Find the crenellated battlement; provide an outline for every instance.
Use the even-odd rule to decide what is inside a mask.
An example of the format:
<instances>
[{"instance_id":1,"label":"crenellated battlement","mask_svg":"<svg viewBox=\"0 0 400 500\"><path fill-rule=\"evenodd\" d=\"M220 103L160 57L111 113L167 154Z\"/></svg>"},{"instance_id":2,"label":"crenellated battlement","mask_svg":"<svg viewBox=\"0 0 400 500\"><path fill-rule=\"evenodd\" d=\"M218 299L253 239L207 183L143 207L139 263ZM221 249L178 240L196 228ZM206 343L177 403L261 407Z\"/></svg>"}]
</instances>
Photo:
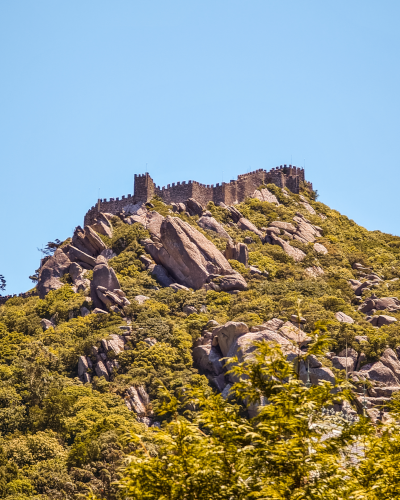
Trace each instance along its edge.
<instances>
[{"instance_id":1,"label":"crenellated battlement","mask_svg":"<svg viewBox=\"0 0 400 500\"><path fill-rule=\"evenodd\" d=\"M203 184L193 180L177 182L162 187L156 186L149 173L135 174L134 179L134 194L123 195L121 198L99 199L96 205L92 207L87 213L84 220L85 225L93 223L98 212L116 213L129 209L129 205L133 205L140 202L146 202L156 195L160 197L166 204L183 202L190 198L194 198L204 205L211 201L215 203L223 202L228 205L240 203L253 193L260 185L272 183L281 188L286 188L295 193L299 193L300 183L305 181L304 169L290 165L281 165L268 171L261 169L239 175L236 180L209 185Z\"/></svg>"}]
</instances>

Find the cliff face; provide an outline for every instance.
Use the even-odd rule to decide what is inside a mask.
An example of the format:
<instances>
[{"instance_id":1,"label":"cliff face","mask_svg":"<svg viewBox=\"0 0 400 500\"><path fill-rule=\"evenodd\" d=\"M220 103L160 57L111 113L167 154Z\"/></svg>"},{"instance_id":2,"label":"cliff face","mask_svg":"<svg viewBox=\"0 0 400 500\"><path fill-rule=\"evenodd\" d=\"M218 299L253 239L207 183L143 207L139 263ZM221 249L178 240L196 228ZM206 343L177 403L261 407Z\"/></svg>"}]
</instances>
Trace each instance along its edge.
<instances>
[{"instance_id":1,"label":"cliff face","mask_svg":"<svg viewBox=\"0 0 400 500\"><path fill-rule=\"evenodd\" d=\"M128 430L144 437L151 454L159 446L151 431L171 415L160 415L156 409L166 397L162 390L179 399L188 387L209 387L226 397L239 378L227 371L224 358L237 356L236 364L254 359L254 342L263 340L280 346L287 360L296 364L300 380L315 386L323 381L333 384L347 373L353 384L354 408L338 402L334 408L354 415L366 406L371 419L379 418L379 405L386 404L400 387L400 335L397 325L400 315L400 237L368 231L315 199L309 185L298 194L271 184L252 191L240 204L206 202L200 199L187 199L167 205L156 196L147 203L127 204L125 211L99 213L63 243L42 265L36 289L29 296L9 298L0 307L1 430L6 484L25 480L26 498L34 497L33 489L44 498L56 498L60 491L67 498L77 498L90 487L100 498L118 498L117 488L112 485L125 458L135 447L124 440ZM306 355L316 333L326 329L329 334L329 352L309 359L308 364L299 360ZM247 417L257 415L261 401L248 407ZM367 379L365 398L362 387Z\"/></svg>"}]
</instances>

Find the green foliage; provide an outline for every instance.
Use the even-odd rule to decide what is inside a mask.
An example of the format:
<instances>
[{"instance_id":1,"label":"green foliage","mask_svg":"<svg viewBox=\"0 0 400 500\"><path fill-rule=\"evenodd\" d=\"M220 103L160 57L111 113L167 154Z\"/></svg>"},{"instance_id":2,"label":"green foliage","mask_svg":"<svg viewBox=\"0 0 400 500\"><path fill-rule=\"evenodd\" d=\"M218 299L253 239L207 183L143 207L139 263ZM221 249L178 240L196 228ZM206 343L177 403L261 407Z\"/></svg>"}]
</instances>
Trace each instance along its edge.
<instances>
[{"instance_id":1,"label":"green foliage","mask_svg":"<svg viewBox=\"0 0 400 500\"><path fill-rule=\"evenodd\" d=\"M278 348L273 348L266 344L259 344L259 353L254 361L237 364L234 370L238 377L244 376L246 381L235 384L232 391L240 399L246 399L250 404L267 397L271 404L264 406L256 418L250 421L243 417L240 405L226 401L221 397L201 388L191 388L181 404L186 405L188 401L200 409L192 421L178 416L180 400L170 396L161 411L175 414L175 418L157 436L158 452L156 456L151 456L144 445L135 452L120 483L126 496L130 498L208 499L289 498L294 494L311 492L315 483L305 485L303 478L310 477L317 472L323 476L321 483L335 484L330 477L333 472L338 478L344 476L337 453L339 448L334 439L323 442L320 430L309 425L311 419L318 423L320 410L334 400L328 383L308 390L295 378L292 366ZM141 442L140 436L134 435L134 442ZM320 466L329 463L329 471ZM313 456L310 452L312 442Z\"/></svg>"},{"instance_id":2,"label":"green foliage","mask_svg":"<svg viewBox=\"0 0 400 500\"><path fill-rule=\"evenodd\" d=\"M274 261L274 259L264 254L261 251L249 252L249 264L258 267L262 271L266 271L269 273L269 277L272 278L276 275L277 271L277 266Z\"/></svg>"},{"instance_id":3,"label":"green foliage","mask_svg":"<svg viewBox=\"0 0 400 500\"><path fill-rule=\"evenodd\" d=\"M209 210L214 218L219 222L223 224L227 224L230 220L230 212L226 209L222 207L216 206L213 202L209 202L207 205L207 210Z\"/></svg>"},{"instance_id":4,"label":"green foliage","mask_svg":"<svg viewBox=\"0 0 400 500\"><path fill-rule=\"evenodd\" d=\"M40 432L30 436L16 437L4 443L3 447L7 458L12 461L20 467L27 465L31 465L39 461L46 460L58 457L61 458L65 454L65 451L52 431Z\"/></svg>"},{"instance_id":5,"label":"green foliage","mask_svg":"<svg viewBox=\"0 0 400 500\"><path fill-rule=\"evenodd\" d=\"M228 261L230 262L229 263L233 269L239 273L244 276L246 276L248 275L248 271L246 267L241 263L233 259Z\"/></svg>"},{"instance_id":6,"label":"green foliage","mask_svg":"<svg viewBox=\"0 0 400 500\"><path fill-rule=\"evenodd\" d=\"M242 231L234 224L229 211L210 202L207 208L237 243L249 236L249 264L269 273L268 278L256 278L242 264L231 260L232 267L246 278L248 289L237 294L202 290L175 290L160 287L139 259L145 251L140 241L150 235L139 223L130 226L113 216L113 237L99 236L117 255L110 262L131 305L124 309L132 327L127 349L118 355L108 353L109 359L117 357L119 367L108 382L89 370L93 383L83 385L77 378L77 360L82 353L94 359L91 348L111 334L121 334L122 318L116 314L80 316L80 307L93 307L83 294L72 292L70 276L63 276L64 286L44 297L13 298L0 308L0 498L34 498L38 500L92 498L119 500L123 498L174 499L315 499L398 498L399 398L392 399L392 423L383 427L379 436L366 420L351 426L342 422L340 437L321 438L332 423L321 417L321 409L348 394L344 387L333 390L327 384L307 390L297 378L298 355L293 366L272 346L259 346L259 353L244 363L234 362L231 376L237 381L227 402L212 392L206 380L193 366L191 347L211 319L221 324L230 321L243 321L251 328L275 317L285 321L302 311L305 333L316 339L308 352L314 352L324 365L332 363L321 355L322 347L338 353L347 345L365 353L367 362L377 360L388 346L394 349L400 346L400 334L395 323L378 329L372 328L358 308L359 303L348 280L364 278L351 265L358 261L384 278L382 282L363 294L400 297L400 273L400 238L377 231L370 232L320 202L306 184L300 190L321 217L308 213L297 194L286 195L275 185L266 186L278 198L280 206L250 198L235 207L260 229L275 221L291 222L298 211L321 230L320 242L329 250L326 255L316 253L312 246L281 236L291 245L305 251L306 259L297 263L277 245L265 244L251 231ZM155 411L163 430L147 429L126 406L123 399L131 385L144 386L152 401L146 412ZM174 214L195 228L222 251L227 242L197 226L198 215ZM362 440L366 453L357 466L347 461L349 446ZM249 419L245 407L262 399L269 400L255 419ZM156 197L151 201L159 214L171 214L171 208ZM334 315L341 310L356 321L352 325L338 322ZM322 267L324 274L313 279L305 270L311 266ZM41 318L52 319L56 327L42 331ZM125 470L121 491L116 484L129 455L131 462ZM143 294L150 298L140 306L133 297ZM182 311L185 305L194 307L197 312L188 316ZM360 345L354 337L362 335L368 339ZM400 321L400 312L378 312L395 316ZM85 278L92 279L93 271L88 271Z\"/></svg>"},{"instance_id":7,"label":"green foliage","mask_svg":"<svg viewBox=\"0 0 400 500\"><path fill-rule=\"evenodd\" d=\"M172 210L172 206L170 205L166 205L159 196L154 196L150 201L154 206L155 207L150 210L153 210L157 212L163 216L171 215Z\"/></svg>"},{"instance_id":8,"label":"green foliage","mask_svg":"<svg viewBox=\"0 0 400 500\"><path fill-rule=\"evenodd\" d=\"M86 300L84 296L80 294L76 294L68 284L59 289L50 291L46 296L44 300L39 300L36 306L36 312L41 317L49 318L55 314L56 314L58 320L65 321L69 318L69 311L73 311L76 315Z\"/></svg>"},{"instance_id":9,"label":"green foliage","mask_svg":"<svg viewBox=\"0 0 400 500\"><path fill-rule=\"evenodd\" d=\"M124 250L136 252L139 255L144 252L139 243L141 239L149 238L149 234L147 230L145 230L141 224L127 225L119 221L115 225L113 235L111 241L111 247L115 253L119 254Z\"/></svg>"}]
</instances>

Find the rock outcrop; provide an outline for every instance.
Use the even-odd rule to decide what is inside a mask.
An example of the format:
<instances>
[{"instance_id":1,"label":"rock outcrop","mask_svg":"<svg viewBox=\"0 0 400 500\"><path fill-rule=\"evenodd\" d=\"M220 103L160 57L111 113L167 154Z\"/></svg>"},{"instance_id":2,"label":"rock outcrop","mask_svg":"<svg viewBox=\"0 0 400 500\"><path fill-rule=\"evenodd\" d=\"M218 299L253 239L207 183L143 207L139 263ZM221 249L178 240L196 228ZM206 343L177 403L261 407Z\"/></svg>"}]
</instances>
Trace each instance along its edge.
<instances>
[{"instance_id":1,"label":"rock outcrop","mask_svg":"<svg viewBox=\"0 0 400 500\"><path fill-rule=\"evenodd\" d=\"M152 237L160 238L160 228L164 218L162 215L155 211L148 211L144 204L138 204L138 206L132 207L131 211L131 215L125 218L124 220L126 223L131 225L137 223L141 224L143 227L149 231Z\"/></svg>"},{"instance_id":2,"label":"rock outcrop","mask_svg":"<svg viewBox=\"0 0 400 500\"><path fill-rule=\"evenodd\" d=\"M314 243L313 247L316 252L324 255L328 253L328 249L327 251L326 247L319 243Z\"/></svg>"},{"instance_id":3,"label":"rock outcrop","mask_svg":"<svg viewBox=\"0 0 400 500\"><path fill-rule=\"evenodd\" d=\"M125 399L125 403L129 410L134 411L139 418L137 419L149 426L151 422L151 417L153 416L153 412L150 406L150 399L148 394L143 386L130 386L126 391Z\"/></svg>"},{"instance_id":4,"label":"rock outcrop","mask_svg":"<svg viewBox=\"0 0 400 500\"><path fill-rule=\"evenodd\" d=\"M294 262L299 262L303 260L306 256L306 254L301 250L292 246L284 240L278 237L273 234L272 233L270 237L272 240L273 244L279 245L283 250L286 254L293 258Z\"/></svg>"},{"instance_id":5,"label":"rock outcrop","mask_svg":"<svg viewBox=\"0 0 400 500\"><path fill-rule=\"evenodd\" d=\"M372 381L380 382L388 386L392 385L396 386L399 385L399 381L394 374L391 369L384 365L381 361L378 361L374 363L369 363L363 366L358 372L360 381L364 379L362 378L366 378Z\"/></svg>"},{"instance_id":6,"label":"rock outcrop","mask_svg":"<svg viewBox=\"0 0 400 500\"><path fill-rule=\"evenodd\" d=\"M215 219L211 216L205 215L203 215L197 222L199 226L203 229L210 230L216 233L216 235L220 237L221 238L231 241L231 237L229 235L220 223Z\"/></svg>"},{"instance_id":7,"label":"rock outcrop","mask_svg":"<svg viewBox=\"0 0 400 500\"><path fill-rule=\"evenodd\" d=\"M289 322L284 323L281 319L275 318L263 324L252 328L250 333L247 324L240 322L228 322L223 325L208 323L201 338L196 341L193 351L194 364L207 376L211 384L226 396L229 389L237 380L237 376L233 373L227 374L227 371L245 360L250 360L257 348L254 343L258 341L265 341L279 345L289 361L294 361L300 354L299 346L307 344L311 339L302 331ZM314 385L324 380L335 383L335 378L331 370L320 363L314 356L310 356L310 379ZM300 378L305 382L307 378L307 368L301 362L300 371ZM257 405L249 407L250 416L254 416L257 411ZM236 356L237 360L226 365L224 358L232 358Z\"/></svg>"},{"instance_id":8,"label":"rock outcrop","mask_svg":"<svg viewBox=\"0 0 400 500\"><path fill-rule=\"evenodd\" d=\"M40 298L43 299L49 291L61 288L63 284L60 279L68 270L71 264L69 257L61 248L58 248L52 256L48 258L39 271L39 277L37 287L37 291Z\"/></svg>"},{"instance_id":9,"label":"rock outcrop","mask_svg":"<svg viewBox=\"0 0 400 500\"><path fill-rule=\"evenodd\" d=\"M191 216L196 215L201 216L204 210L203 206L195 199L193 198L189 198L186 202L186 208L189 213Z\"/></svg>"},{"instance_id":10,"label":"rock outcrop","mask_svg":"<svg viewBox=\"0 0 400 500\"><path fill-rule=\"evenodd\" d=\"M90 281L84 277L86 270L85 270L75 262L72 262L69 268L69 273L73 281L73 287L72 287L75 292L84 291L90 287Z\"/></svg>"},{"instance_id":11,"label":"rock outcrop","mask_svg":"<svg viewBox=\"0 0 400 500\"><path fill-rule=\"evenodd\" d=\"M335 313L335 318L340 322L342 322L352 324L354 323L354 321L351 317L340 311Z\"/></svg>"},{"instance_id":12,"label":"rock outcrop","mask_svg":"<svg viewBox=\"0 0 400 500\"><path fill-rule=\"evenodd\" d=\"M366 300L360 305L359 310L364 313L369 314L374 311L382 310L395 311L400 310L400 300L395 297L389 297L379 298L375 297L373 298L371 297Z\"/></svg>"},{"instance_id":13,"label":"rock outcrop","mask_svg":"<svg viewBox=\"0 0 400 500\"><path fill-rule=\"evenodd\" d=\"M121 289L117 278L113 269L108 266L106 262L101 262L96 265L93 271L93 278L91 282L90 289L91 298L95 307L101 309L107 308L117 312L130 303L126 298L124 293Z\"/></svg>"},{"instance_id":14,"label":"rock outcrop","mask_svg":"<svg viewBox=\"0 0 400 500\"><path fill-rule=\"evenodd\" d=\"M237 223L237 225L241 230L246 231L250 231L254 233L261 238L265 237L264 236L262 232L250 221L242 216Z\"/></svg>"},{"instance_id":15,"label":"rock outcrop","mask_svg":"<svg viewBox=\"0 0 400 500\"><path fill-rule=\"evenodd\" d=\"M224 254L226 259L230 260L232 259L244 264L247 268L248 264L248 248L246 244L242 243L233 243L232 241L228 241L226 247Z\"/></svg>"},{"instance_id":16,"label":"rock outcrop","mask_svg":"<svg viewBox=\"0 0 400 500\"><path fill-rule=\"evenodd\" d=\"M112 225L107 217L104 213L99 213L95 219L94 223L90 226L94 231L98 233L106 236L110 238L112 237L113 231Z\"/></svg>"},{"instance_id":17,"label":"rock outcrop","mask_svg":"<svg viewBox=\"0 0 400 500\"><path fill-rule=\"evenodd\" d=\"M394 317L386 315L376 315L374 316L368 317L367 319L371 324L371 325L379 328L380 327L391 324L398 321L395 317Z\"/></svg>"},{"instance_id":18,"label":"rock outcrop","mask_svg":"<svg viewBox=\"0 0 400 500\"><path fill-rule=\"evenodd\" d=\"M316 238L321 237L322 229L318 226L313 225L309 220L304 217L301 213L297 212L293 220L298 226L294 226L292 223L280 221L275 221L270 223L267 232L270 236L274 234L279 235L281 230L286 236L304 243L314 243ZM328 251L323 245L316 243L314 246L315 251L319 253L327 253ZM278 234L273 228L279 229Z\"/></svg>"},{"instance_id":19,"label":"rock outcrop","mask_svg":"<svg viewBox=\"0 0 400 500\"><path fill-rule=\"evenodd\" d=\"M246 289L247 285L243 277L234 271L226 259L213 243L202 234L187 223L178 218L167 216L162 222L160 230L160 242L154 242L148 239L141 242L156 263L163 266L174 279L180 284L190 288L199 289L212 280L218 277L221 290L230 290L232 285L237 289Z\"/></svg>"},{"instance_id":20,"label":"rock outcrop","mask_svg":"<svg viewBox=\"0 0 400 500\"><path fill-rule=\"evenodd\" d=\"M262 188L264 189L259 189L255 190L251 198L255 198L265 202L274 203L278 205L279 205L278 198L277 200L276 196L271 193L267 188Z\"/></svg>"},{"instance_id":21,"label":"rock outcrop","mask_svg":"<svg viewBox=\"0 0 400 500\"><path fill-rule=\"evenodd\" d=\"M235 342L237 338L249 332L248 326L242 322L228 322L225 324L217 328L213 331L213 335L218 338L218 344L220 348L223 355L226 357L231 347Z\"/></svg>"}]
</instances>

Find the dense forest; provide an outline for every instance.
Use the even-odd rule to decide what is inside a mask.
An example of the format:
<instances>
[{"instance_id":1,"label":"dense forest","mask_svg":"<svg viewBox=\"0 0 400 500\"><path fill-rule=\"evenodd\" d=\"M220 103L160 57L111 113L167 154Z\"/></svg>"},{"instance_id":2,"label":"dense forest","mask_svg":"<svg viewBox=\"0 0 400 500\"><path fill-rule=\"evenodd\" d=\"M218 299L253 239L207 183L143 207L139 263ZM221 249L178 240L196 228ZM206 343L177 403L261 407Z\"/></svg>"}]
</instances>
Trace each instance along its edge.
<instances>
[{"instance_id":1,"label":"dense forest","mask_svg":"<svg viewBox=\"0 0 400 500\"><path fill-rule=\"evenodd\" d=\"M400 305L400 237L366 229L315 199L318 195L305 186L299 196L270 185L259 187L260 194L232 207L216 206L211 202L202 210L213 224L198 223L204 215L153 199L142 209L179 222L182 229L189 227L218 250L238 277L239 286L229 288L222 277L210 273L207 284L197 289L187 286L163 286L154 266L151 244L161 246L147 226L128 214L103 215L97 226L96 238L110 251L105 261L120 285L121 295L99 288L104 307L102 312L89 290L97 268L88 263L76 279L77 262L57 278L62 283L39 294L33 288L31 296L9 298L0 308L0 499L169 499L394 499L400 497L400 396L400 366L396 350L400 345ZM229 322L244 324L242 333L273 331L271 320L290 327L302 337L301 343L279 326L287 344L269 341L260 336L247 355L225 356L219 338L223 371L217 374L193 356L200 346L217 347L218 330ZM33 279L39 280L49 260L72 246L73 238L49 246L49 254ZM293 237L300 227L312 227L313 238ZM142 413L130 399L132 391L141 397ZM244 248L245 259L226 249ZM333 375L316 379L317 369ZM108 372L100 373L100 353ZM119 349L108 347L121 338Z\"/></svg>"}]
</instances>

